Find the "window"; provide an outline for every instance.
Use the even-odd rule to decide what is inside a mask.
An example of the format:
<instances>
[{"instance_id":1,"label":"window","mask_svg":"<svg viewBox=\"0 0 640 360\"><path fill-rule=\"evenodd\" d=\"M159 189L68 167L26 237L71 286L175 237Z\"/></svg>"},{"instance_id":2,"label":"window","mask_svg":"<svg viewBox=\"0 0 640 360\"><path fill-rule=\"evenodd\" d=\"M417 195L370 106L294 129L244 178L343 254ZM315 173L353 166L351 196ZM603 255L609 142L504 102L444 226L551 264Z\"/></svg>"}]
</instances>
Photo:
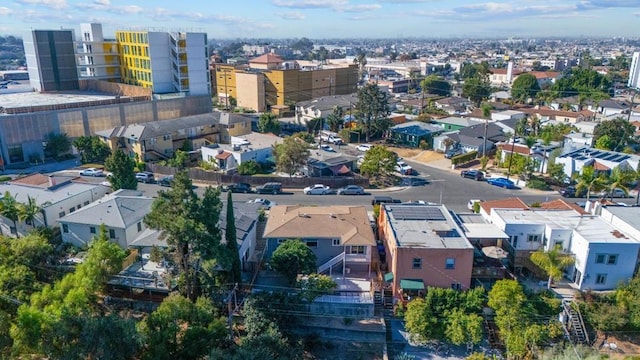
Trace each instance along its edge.
<instances>
[{"instance_id":1,"label":"window","mask_svg":"<svg viewBox=\"0 0 640 360\"><path fill-rule=\"evenodd\" d=\"M455 267L455 259L453 258L447 258L445 264L445 268L448 269L454 269Z\"/></svg>"},{"instance_id":2,"label":"window","mask_svg":"<svg viewBox=\"0 0 640 360\"><path fill-rule=\"evenodd\" d=\"M63 224L63 231L64 233L68 233L69 231L68 226L67 224Z\"/></svg>"},{"instance_id":3,"label":"window","mask_svg":"<svg viewBox=\"0 0 640 360\"><path fill-rule=\"evenodd\" d=\"M605 261L606 255L604 254L597 254L596 257L595 263L598 264L603 264Z\"/></svg>"},{"instance_id":4,"label":"window","mask_svg":"<svg viewBox=\"0 0 640 360\"><path fill-rule=\"evenodd\" d=\"M514 235L512 236L510 236L510 243L515 247L517 247L518 236Z\"/></svg>"},{"instance_id":5,"label":"window","mask_svg":"<svg viewBox=\"0 0 640 360\"><path fill-rule=\"evenodd\" d=\"M462 290L462 285L459 283L452 283L451 286L452 289L455 290Z\"/></svg>"},{"instance_id":6,"label":"window","mask_svg":"<svg viewBox=\"0 0 640 360\"><path fill-rule=\"evenodd\" d=\"M92 226L91 228L90 226L90 230L89 228L91 234L95 234L96 232L96 228Z\"/></svg>"},{"instance_id":7,"label":"window","mask_svg":"<svg viewBox=\"0 0 640 360\"><path fill-rule=\"evenodd\" d=\"M84 202L84 206L85 206L89 205L90 201L88 201L88 200Z\"/></svg>"},{"instance_id":8,"label":"window","mask_svg":"<svg viewBox=\"0 0 640 360\"><path fill-rule=\"evenodd\" d=\"M527 242L539 242L540 240L540 235L528 235L527 240Z\"/></svg>"},{"instance_id":9,"label":"window","mask_svg":"<svg viewBox=\"0 0 640 360\"><path fill-rule=\"evenodd\" d=\"M142 226L141 222L138 222L137 225L137 230L138 232L142 231Z\"/></svg>"},{"instance_id":10,"label":"window","mask_svg":"<svg viewBox=\"0 0 640 360\"><path fill-rule=\"evenodd\" d=\"M306 245L309 247L313 248L317 248L318 245L317 241L305 241Z\"/></svg>"},{"instance_id":11,"label":"window","mask_svg":"<svg viewBox=\"0 0 640 360\"><path fill-rule=\"evenodd\" d=\"M164 142L165 141L171 140L171 135L164 135L163 138Z\"/></svg>"},{"instance_id":12,"label":"window","mask_svg":"<svg viewBox=\"0 0 640 360\"><path fill-rule=\"evenodd\" d=\"M340 239L333 239L332 241L332 245L335 246L340 246Z\"/></svg>"},{"instance_id":13,"label":"window","mask_svg":"<svg viewBox=\"0 0 640 360\"><path fill-rule=\"evenodd\" d=\"M616 254L611 254L610 256L609 254L607 261L607 265L615 265L617 262L618 255Z\"/></svg>"},{"instance_id":14,"label":"window","mask_svg":"<svg viewBox=\"0 0 640 360\"><path fill-rule=\"evenodd\" d=\"M8 147L8 151L9 159L12 163L15 162L20 162L24 161L24 158L22 144L18 144L20 145L16 145Z\"/></svg>"},{"instance_id":15,"label":"window","mask_svg":"<svg viewBox=\"0 0 640 360\"><path fill-rule=\"evenodd\" d=\"M605 284L606 282L607 274L596 274L596 284Z\"/></svg>"},{"instance_id":16,"label":"window","mask_svg":"<svg viewBox=\"0 0 640 360\"><path fill-rule=\"evenodd\" d=\"M115 239L116 238L115 234L115 230L113 229L109 229L109 236L111 239Z\"/></svg>"},{"instance_id":17,"label":"window","mask_svg":"<svg viewBox=\"0 0 640 360\"><path fill-rule=\"evenodd\" d=\"M64 211L60 212L59 212L58 216L61 218L62 217L66 214L65 213Z\"/></svg>"},{"instance_id":18,"label":"window","mask_svg":"<svg viewBox=\"0 0 640 360\"><path fill-rule=\"evenodd\" d=\"M350 249L350 253L353 254L365 254L366 250L366 247L364 246L351 246Z\"/></svg>"},{"instance_id":19,"label":"window","mask_svg":"<svg viewBox=\"0 0 640 360\"><path fill-rule=\"evenodd\" d=\"M75 207L71 207L69 210L69 213L71 213L75 211L77 209Z\"/></svg>"},{"instance_id":20,"label":"window","mask_svg":"<svg viewBox=\"0 0 640 360\"><path fill-rule=\"evenodd\" d=\"M413 269L421 269L422 267L422 259L420 258L413 258Z\"/></svg>"},{"instance_id":21,"label":"window","mask_svg":"<svg viewBox=\"0 0 640 360\"><path fill-rule=\"evenodd\" d=\"M283 243L285 240L286 239L278 239L278 241L277 241L279 245Z\"/></svg>"}]
</instances>

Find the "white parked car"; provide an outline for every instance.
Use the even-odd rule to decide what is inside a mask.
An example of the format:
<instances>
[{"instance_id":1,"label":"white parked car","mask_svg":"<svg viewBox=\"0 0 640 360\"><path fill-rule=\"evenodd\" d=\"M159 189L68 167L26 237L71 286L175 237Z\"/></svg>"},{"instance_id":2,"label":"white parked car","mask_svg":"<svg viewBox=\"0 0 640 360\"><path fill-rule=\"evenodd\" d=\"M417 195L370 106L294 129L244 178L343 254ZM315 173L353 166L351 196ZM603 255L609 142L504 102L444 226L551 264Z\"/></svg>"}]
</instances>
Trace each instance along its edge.
<instances>
[{"instance_id":1,"label":"white parked car","mask_svg":"<svg viewBox=\"0 0 640 360\"><path fill-rule=\"evenodd\" d=\"M268 210L272 207L277 205L278 204L274 202L267 199L262 198L258 198L256 199L255 199L247 201L247 203L251 203L260 204L261 206L261 208Z\"/></svg>"},{"instance_id":2,"label":"white parked car","mask_svg":"<svg viewBox=\"0 0 640 360\"><path fill-rule=\"evenodd\" d=\"M359 151L361 151L365 152L369 150L374 146L370 144L360 144L355 148Z\"/></svg>"},{"instance_id":3,"label":"white parked car","mask_svg":"<svg viewBox=\"0 0 640 360\"><path fill-rule=\"evenodd\" d=\"M307 187L303 189L303 193L307 195L325 195L329 193L330 189L330 187L322 184L315 184L315 185Z\"/></svg>"},{"instance_id":4,"label":"white parked car","mask_svg":"<svg viewBox=\"0 0 640 360\"><path fill-rule=\"evenodd\" d=\"M319 149L320 149L324 151L331 152L335 152L335 150L330 146L325 144L321 144L320 146L319 144Z\"/></svg>"},{"instance_id":5,"label":"white parked car","mask_svg":"<svg viewBox=\"0 0 640 360\"><path fill-rule=\"evenodd\" d=\"M404 175L408 175L412 174L413 170L412 167L402 160L398 160L395 169L398 172Z\"/></svg>"},{"instance_id":6,"label":"white parked car","mask_svg":"<svg viewBox=\"0 0 640 360\"><path fill-rule=\"evenodd\" d=\"M88 168L81 171L80 170L80 175L82 176L86 176L101 177L105 176L104 171L100 169L94 168Z\"/></svg>"}]
</instances>

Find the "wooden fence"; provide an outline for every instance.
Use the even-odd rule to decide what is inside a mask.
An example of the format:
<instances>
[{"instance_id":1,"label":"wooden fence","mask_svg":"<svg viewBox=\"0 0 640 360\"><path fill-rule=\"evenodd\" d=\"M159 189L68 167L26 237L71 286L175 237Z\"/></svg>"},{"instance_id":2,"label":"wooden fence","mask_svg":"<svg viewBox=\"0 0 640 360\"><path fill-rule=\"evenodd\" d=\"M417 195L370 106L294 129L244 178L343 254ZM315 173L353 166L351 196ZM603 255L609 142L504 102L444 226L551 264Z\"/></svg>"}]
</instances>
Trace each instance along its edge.
<instances>
[{"instance_id":1,"label":"wooden fence","mask_svg":"<svg viewBox=\"0 0 640 360\"><path fill-rule=\"evenodd\" d=\"M316 184L324 184L334 189L349 185L358 185L368 189L370 179L359 176L312 177L287 177L269 176L231 175L218 172L205 170L198 168L189 168L187 171L190 179L195 182L200 182L215 185L237 183L247 183L254 186L261 185L270 182L278 182L282 183L283 188L302 188ZM146 163L147 170L156 174L169 175L174 175L178 169L172 167Z\"/></svg>"}]
</instances>

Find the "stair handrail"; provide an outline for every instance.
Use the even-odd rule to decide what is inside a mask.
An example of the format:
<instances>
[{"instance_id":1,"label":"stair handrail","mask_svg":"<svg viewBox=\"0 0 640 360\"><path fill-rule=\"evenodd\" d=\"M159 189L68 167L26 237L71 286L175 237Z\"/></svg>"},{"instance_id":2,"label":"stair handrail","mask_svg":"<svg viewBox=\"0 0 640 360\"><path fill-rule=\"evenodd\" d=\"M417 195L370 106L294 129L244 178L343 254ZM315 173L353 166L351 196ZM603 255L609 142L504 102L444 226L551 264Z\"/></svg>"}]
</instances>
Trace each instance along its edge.
<instances>
[{"instance_id":1,"label":"stair handrail","mask_svg":"<svg viewBox=\"0 0 640 360\"><path fill-rule=\"evenodd\" d=\"M337 264L341 261L344 261L345 257L345 252L341 252L341 253L337 255L323 264L319 266L317 271L319 275L320 274Z\"/></svg>"}]
</instances>

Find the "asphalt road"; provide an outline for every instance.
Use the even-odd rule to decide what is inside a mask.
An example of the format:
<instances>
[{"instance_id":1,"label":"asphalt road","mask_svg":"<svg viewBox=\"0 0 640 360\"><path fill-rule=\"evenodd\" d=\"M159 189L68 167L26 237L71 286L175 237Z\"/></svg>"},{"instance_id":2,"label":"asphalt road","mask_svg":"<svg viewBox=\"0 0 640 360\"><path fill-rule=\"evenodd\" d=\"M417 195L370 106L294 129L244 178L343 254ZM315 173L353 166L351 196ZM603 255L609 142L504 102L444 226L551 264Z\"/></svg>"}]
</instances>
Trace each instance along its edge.
<instances>
[{"instance_id":1,"label":"asphalt road","mask_svg":"<svg viewBox=\"0 0 640 360\"><path fill-rule=\"evenodd\" d=\"M431 167L405 159L418 173L417 177L428 181L425 185L398 188L387 190L373 190L366 195L357 196L319 195L303 195L301 188L280 195L234 194L234 201L245 201L259 197L266 198L279 204L292 205L365 205L371 208L371 201L373 196L388 196L405 201L411 201L422 200L428 202L445 204L448 208L459 212L468 211L467 204L470 199L490 200L511 197L518 197L528 204L553 200L561 197L558 193L551 191L540 191L529 189L505 189L490 185L483 181L460 178L459 173ZM152 197L162 188L158 185L139 183L139 189L146 195ZM615 201L630 204L636 203L634 198L615 199ZM101 182L106 178L97 178L85 177L86 181ZM584 202L584 199L564 199L569 202ZM200 185L196 190L200 195L204 191L204 187Z\"/></svg>"}]
</instances>

